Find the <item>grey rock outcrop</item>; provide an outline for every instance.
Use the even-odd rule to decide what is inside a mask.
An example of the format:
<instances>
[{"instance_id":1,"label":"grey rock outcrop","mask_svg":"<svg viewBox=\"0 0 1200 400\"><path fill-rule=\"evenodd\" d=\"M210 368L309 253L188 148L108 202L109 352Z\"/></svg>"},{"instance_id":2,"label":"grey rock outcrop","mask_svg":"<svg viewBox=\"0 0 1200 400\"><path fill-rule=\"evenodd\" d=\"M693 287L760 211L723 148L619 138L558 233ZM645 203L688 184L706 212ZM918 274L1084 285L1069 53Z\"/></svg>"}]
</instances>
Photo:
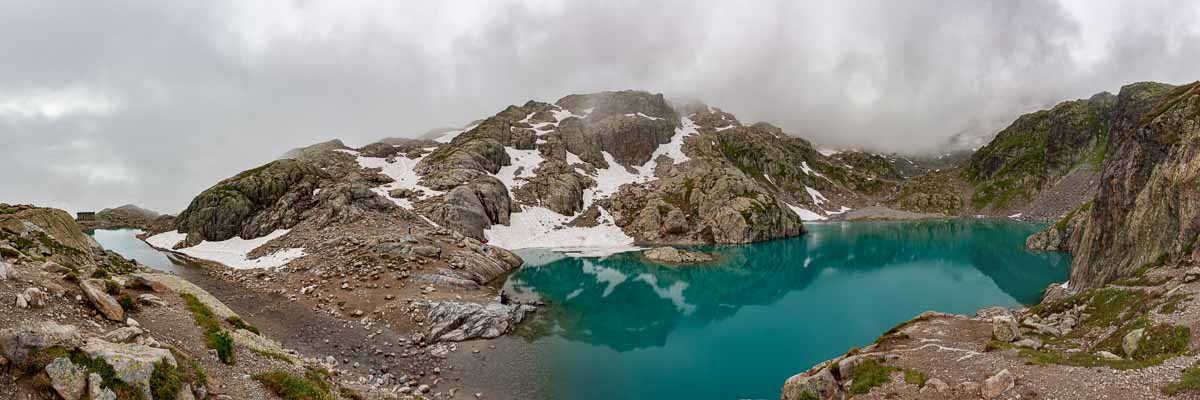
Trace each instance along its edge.
<instances>
[{"instance_id":1,"label":"grey rock outcrop","mask_svg":"<svg viewBox=\"0 0 1200 400\"><path fill-rule=\"evenodd\" d=\"M533 311L533 307L519 304L509 305L497 303L486 304L458 301L439 301L435 302L422 302L415 304L419 308L425 309L429 326L428 337L430 341L459 341L482 338L488 339L497 337L514 329L524 318L526 313Z\"/></svg>"},{"instance_id":2,"label":"grey rock outcrop","mask_svg":"<svg viewBox=\"0 0 1200 400\"><path fill-rule=\"evenodd\" d=\"M29 355L41 350L58 346L66 348L72 348L80 346L83 342L79 332L74 326L64 325L49 321L38 321L12 328L0 330L0 354L12 362L19 364L26 362Z\"/></svg>"},{"instance_id":3,"label":"grey rock outcrop","mask_svg":"<svg viewBox=\"0 0 1200 400\"><path fill-rule=\"evenodd\" d=\"M80 282L80 287L93 306L104 315L107 319L115 321L124 321L125 314L123 308L114 298L104 291L102 282L94 279L88 279Z\"/></svg>"},{"instance_id":4,"label":"grey rock outcrop","mask_svg":"<svg viewBox=\"0 0 1200 400\"><path fill-rule=\"evenodd\" d=\"M87 374L83 369L74 365L69 359L60 357L46 365L45 370L50 379L51 385L55 391L63 400L77 400L81 398L87 387Z\"/></svg>"},{"instance_id":5,"label":"grey rock outcrop","mask_svg":"<svg viewBox=\"0 0 1200 400\"><path fill-rule=\"evenodd\" d=\"M783 385L781 399L784 400L799 400L812 398L823 399L833 398L838 392L838 385L836 380L828 368L822 368L812 374L804 373L795 375L787 379Z\"/></svg>"},{"instance_id":6,"label":"grey rock outcrop","mask_svg":"<svg viewBox=\"0 0 1200 400\"><path fill-rule=\"evenodd\" d=\"M675 264L683 264L702 263L714 261L716 257L710 254L680 250L673 247L657 247L643 252L643 256L649 260Z\"/></svg>"},{"instance_id":7,"label":"grey rock outcrop","mask_svg":"<svg viewBox=\"0 0 1200 400\"><path fill-rule=\"evenodd\" d=\"M287 159L272 162L222 181L199 194L177 218L175 229L188 233L187 244L194 244L204 240L217 241L226 240L234 237L253 238L264 236L278 229L290 228L301 220L301 214L315 204L314 192L319 186L319 182L328 177L321 169L306 161Z\"/></svg>"},{"instance_id":8,"label":"grey rock outcrop","mask_svg":"<svg viewBox=\"0 0 1200 400\"><path fill-rule=\"evenodd\" d=\"M993 399L998 398L1004 393L1015 386L1015 377L1006 369L1005 369L984 380L980 388L980 395L985 399Z\"/></svg>"},{"instance_id":9,"label":"grey rock outcrop","mask_svg":"<svg viewBox=\"0 0 1200 400\"><path fill-rule=\"evenodd\" d=\"M508 224L510 215L512 211L512 205L507 188L500 181L493 177L482 177L466 185L456 187L447 194L443 203L438 204L430 209L428 214L430 218L445 226L452 228L467 236L479 239L483 239L483 231L493 224Z\"/></svg>"},{"instance_id":10,"label":"grey rock outcrop","mask_svg":"<svg viewBox=\"0 0 1200 400\"><path fill-rule=\"evenodd\" d=\"M155 367L155 363L164 362L173 367L177 366L175 358L168 349L156 348L135 344L116 344L97 339L90 339L79 349L90 358L102 360L112 366L116 379L126 383L138 389L144 394L144 398L152 398L150 383L150 378Z\"/></svg>"}]
</instances>

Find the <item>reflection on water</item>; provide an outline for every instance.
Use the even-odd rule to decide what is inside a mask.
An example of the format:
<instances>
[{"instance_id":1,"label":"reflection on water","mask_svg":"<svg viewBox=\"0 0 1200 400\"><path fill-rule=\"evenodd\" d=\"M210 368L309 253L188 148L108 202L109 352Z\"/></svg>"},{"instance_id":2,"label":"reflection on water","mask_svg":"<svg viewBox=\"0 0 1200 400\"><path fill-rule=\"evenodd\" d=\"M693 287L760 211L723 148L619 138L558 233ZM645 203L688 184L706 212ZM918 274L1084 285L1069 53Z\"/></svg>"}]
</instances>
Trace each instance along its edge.
<instances>
[{"instance_id":1,"label":"reflection on water","mask_svg":"<svg viewBox=\"0 0 1200 400\"><path fill-rule=\"evenodd\" d=\"M189 272L190 264L171 253L157 250L136 237L143 231L135 229L114 229L112 230L96 230L90 233L105 249L113 251L126 258L137 260L140 263L158 270L184 275Z\"/></svg>"},{"instance_id":2,"label":"reflection on water","mask_svg":"<svg viewBox=\"0 0 1200 400\"><path fill-rule=\"evenodd\" d=\"M1069 255L1026 252L1023 240L1040 227L1030 223L990 220L955 220L919 222L871 222L808 224L809 233L803 237L750 245L697 247L720 254L722 261L709 266L671 267L644 262L638 254L620 254L602 259L563 258L543 251L526 251L527 265L505 283L507 290L521 297L540 297L551 305L523 329L523 335L549 349L546 362L558 366L555 392L564 398L607 398L584 388L618 387L632 398L777 398L780 385L788 376L853 347L867 344L892 326L928 309L965 314L990 305L1012 306L1036 302L1046 284L1067 279Z\"/></svg>"}]
</instances>

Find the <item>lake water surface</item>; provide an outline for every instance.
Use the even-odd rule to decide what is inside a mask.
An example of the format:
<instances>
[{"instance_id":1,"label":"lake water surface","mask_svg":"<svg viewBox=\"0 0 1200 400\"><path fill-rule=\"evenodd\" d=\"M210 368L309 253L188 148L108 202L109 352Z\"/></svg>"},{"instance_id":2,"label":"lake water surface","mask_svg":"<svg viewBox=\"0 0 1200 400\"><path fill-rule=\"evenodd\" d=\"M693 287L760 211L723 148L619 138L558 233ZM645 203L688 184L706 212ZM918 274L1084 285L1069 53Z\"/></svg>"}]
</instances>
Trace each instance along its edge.
<instances>
[{"instance_id":1,"label":"lake water surface","mask_svg":"<svg viewBox=\"0 0 1200 400\"><path fill-rule=\"evenodd\" d=\"M148 245L136 237L143 231L135 229L117 229L107 230L99 229L88 233L106 249L116 252L126 258L133 259L149 267L163 271L172 272L185 277L197 267L193 266L186 261L172 254L160 251Z\"/></svg>"},{"instance_id":2,"label":"lake water surface","mask_svg":"<svg viewBox=\"0 0 1200 400\"><path fill-rule=\"evenodd\" d=\"M550 375L541 380L551 387L540 389L554 399L777 399L785 378L854 347L869 344L888 329L927 310L968 314L987 306L1014 306L1037 302L1045 285L1067 279L1070 257L1064 254L1029 252L1023 247L1025 238L1043 226L1018 221L961 219L944 221L821 223L806 224L809 233L801 237L750 245L697 247L721 255L722 261L711 265L672 267L646 262L635 252L600 258L571 258L547 251L523 251L527 264L506 282L506 290L522 298L539 297L549 304L519 332L539 350L536 356Z\"/></svg>"},{"instance_id":3,"label":"lake water surface","mask_svg":"<svg viewBox=\"0 0 1200 400\"><path fill-rule=\"evenodd\" d=\"M600 258L571 258L555 252L536 250L521 251L527 263L505 283L506 290L518 297L543 299L549 304L520 328L514 341L529 342L528 356L541 366L538 378L515 386L536 385L536 397L568 399L777 399L782 382L788 377L854 347L869 344L886 330L927 310L969 314L982 307L1036 303L1044 286L1067 279L1070 259L1066 254L1029 252L1023 246L1025 238L1043 226L1018 221L961 219L941 221L895 222L809 223L805 236L751 245L694 247L719 254L722 261L708 265L675 267L646 262L635 252ZM203 278L193 267L136 239L137 230L97 230L92 234L104 247L157 269Z\"/></svg>"}]
</instances>

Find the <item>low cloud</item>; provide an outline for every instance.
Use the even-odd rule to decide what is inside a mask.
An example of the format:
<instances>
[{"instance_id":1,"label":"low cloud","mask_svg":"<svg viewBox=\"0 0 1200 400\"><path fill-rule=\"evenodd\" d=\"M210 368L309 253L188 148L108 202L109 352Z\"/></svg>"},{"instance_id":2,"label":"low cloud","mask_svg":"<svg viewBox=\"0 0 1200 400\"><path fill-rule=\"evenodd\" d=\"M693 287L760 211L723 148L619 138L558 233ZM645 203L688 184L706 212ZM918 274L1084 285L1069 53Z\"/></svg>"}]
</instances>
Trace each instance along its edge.
<instances>
[{"instance_id":1,"label":"low cloud","mask_svg":"<svg viewBox=\"0 0 1200 400\"><path fill-rule=\"evenodd\" d=\"M765 2L625 1L435 2L431 3L268 1L58 3L14 0L0 14L0 36L0 51L10 56L0 66L0 136L6 145L0 167L0 201L42 204L84 211L131 202L166 212L179 212L195 193L232 174L269 161L288 149L336 137L358 146L386 136L413 136L435 127L462 124L530 99L552 101L568 93L635 88L664 93L671 98L696 98L733 112L746 121L769 121L824 146L910 152L941 149L954 139L987 137L1024 113L1143 79L1185 84L1200 78L1194 69L1200 60L1200 4L1190 2L1000 1L954 2Z\"/></svg>"}]
</instances>

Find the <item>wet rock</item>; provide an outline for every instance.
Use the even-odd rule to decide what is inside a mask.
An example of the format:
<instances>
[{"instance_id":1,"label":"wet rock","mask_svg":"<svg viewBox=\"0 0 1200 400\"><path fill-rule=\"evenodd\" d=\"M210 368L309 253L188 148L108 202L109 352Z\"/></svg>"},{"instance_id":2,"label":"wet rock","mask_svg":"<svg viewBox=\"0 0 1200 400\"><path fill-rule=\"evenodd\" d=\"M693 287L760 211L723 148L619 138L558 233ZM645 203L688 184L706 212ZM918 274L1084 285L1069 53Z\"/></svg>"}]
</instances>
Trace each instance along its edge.
<instances>
[{"instance_id":1,"label":"wet rock","mask_svg":"<svg viewBox=\"0 0 1200 400\"><path fill-rule=\"evenodd\" d=\"M80 281L80 286L84 293L96 309L102 313L107 319L115 321L124 321L124 311L117 301L104 291L102 282L94 279Z\"/></svg>"},{"instance_id":2,"label":"wet rock","mask_svg":"<svg viewBox=\"0 0 1200 400\"><path fill-rule=\"evenodd\" d=\"M1122 349L1126 357L1132 357L1136 352L1139 347L1141 342L1145 335L1145 328L1140 328L1129 332L1122 340Z\"/></svg>"},{"instance_id":3,"label":"wet rock","mask_svg":"<svg viewBox=\"0 0 1200 400\"><path fill-rule=\"evenodd\" d=\"M68 359L60 357L56 359L46 366L45 370L50 379L52 388L65 400L77 400L81 398L87 386L86 373L83 369L76 366Z\"/></svg>"},{"instance_id":4,"label":"wet rock","mask_svg":"<svg viewBox=\"0 0 1200 400\"><path fill-rule=\"evenodd\" d=\"M838 392L838 385L834 377L828 368L823 368L813 374L804 373L795 375L786 380L783 386L781 400L797 400L811 398L806 395L814 395L819 399L827 399L832 398Z\"/></svg>"},{"instance_id":5,"label":"wet rock","mask_svg":"<svg viewBox=\"0 0 1200 400\"><path fill-rule=\"evenodd\" d=\"M680 250L672 247L658 247L643 252L643 256L650 260L668 263L679 264L703 263L713 261L716 257L710 254Z\"/></svg>"},{"instance_id":6,"label":"wet rock","mask_svg":"<svg viewBox=\"0 0 1200 400\"><path fill-rule=\"evenodd\" d=\"M1013 342L1021 338L1021 332L1015 319L1011 316L1001 315L992 318L992 331L994 339L1002 342L1009 343Z\"/></svg>"},{"instance_id":7,"label":"wet rock","mask_svg":"<svg viewBox=\"0 0 1200 400\"><path fill-rule=\"evenodd\" d=\"M101 359L113 367L114 373L116 378L139 389L143 393L145 398L152 398L150 390L149 380L156 362L164 362L172 366L178 366L174 357L168 349L155 348L136 344L116 344L98 339L89 339L85 345L80 348L88 357Z\"/></svg>"},{"instance_id":8,"label":"wet rock","mask_svg":"<svg viewBox=\"0 0 1200 400\"><path fill-rule=\"evenodd\" d=\"M83 343L78 330L73 326L60 324L48 321L35 322L8 329L0 330L0 353L12 362L17 364L21 364L27 361L27 357L32 353L48 348L58 346L66 348L75 348Z\"/></svg>"},{"instance_id":9,"label":"wet rock","mask_svg":"<svg viewBox=\"0 0 1200 400\"><path fill-rule=\"evenodd\" d=\"M417 307L426 309L427 321L430 327L428 338L432 341L460 341L479 338L495 338L514 329L523 319L526 313L535 310L529 305L510 305L494 303L484 305L479 303L456 301L441 301L439 302L418 302Z\"/></svg>"},{"instance_id":10,"label":"wet rock","mask_svg":"<svg viewBox=\"0 0 1200 400\"><path fill-rule=\"evenodd\" d=\"M1006 368L984 381L980 388L980 393L983 398L988 399L994 399L999 397L1005 392L1015 386L1015 378Z\"/></svg>"}]
</instances>

